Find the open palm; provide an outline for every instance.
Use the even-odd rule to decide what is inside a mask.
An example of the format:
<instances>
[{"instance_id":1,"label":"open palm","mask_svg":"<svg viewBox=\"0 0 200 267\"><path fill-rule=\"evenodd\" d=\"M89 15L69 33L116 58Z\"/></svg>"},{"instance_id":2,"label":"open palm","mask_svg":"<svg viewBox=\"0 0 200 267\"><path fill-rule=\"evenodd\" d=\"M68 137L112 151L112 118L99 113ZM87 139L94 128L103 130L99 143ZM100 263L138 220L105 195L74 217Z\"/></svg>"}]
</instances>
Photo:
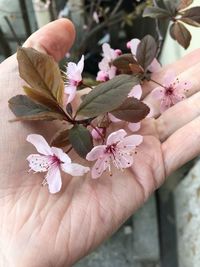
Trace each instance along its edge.
<instances>
[{"instance_id":1,"label":"open palm","mask_svg":"<svg viewBox=\"0 0 200 267\"><path fill-rule=\"evenodd\" d=\"M153 191L162 184L166 176L189 160L196 156L200 151L200 146L196 145L200 138L199 101L200 96L198 92L200 82L198 76L192 80L193 86L189 93L191 97L171 108L160 116L156 108L156 104L148 93L153 88L153 84L146 85L144 90L146 95L144 99L152 108L157 119L147 119L143 122L141 133L144 137L144 141L138 149L133 167L123 172L115 170L112 177L107 174L96 180L92 180L89 175L82 177L73 177L63 174L63 186L61 192L51 196L46 187L40 186L43 178L40 174L28 175L26 157L34 151L31 145L25 142L26 136L31 133L43 134L47 139L55 132L56 125L52 123L38 123L33 125L29 123L8 123L12 116L7 105L8 99L20 92L22 83L19 79L16 60L14 56L5 61L0 67L1 94L0 117L0 153L1 157L0 166L1 173L0 184L0 266L30 267L59 266L70 266L102 242L116 230L137 208L141 206ZM70 46L74 38L73 26L66 20L59 20L48 25L30 37L26 44L39 50L53 55L55 59L59 60ZM181 78L188 79L197 73L200 56L200 51L197 51L169 67L174 69ZM168 66L155 76L156 80L160 81ZM71 153L72 158L77 157Z\"/></svg>"}]
</instances>

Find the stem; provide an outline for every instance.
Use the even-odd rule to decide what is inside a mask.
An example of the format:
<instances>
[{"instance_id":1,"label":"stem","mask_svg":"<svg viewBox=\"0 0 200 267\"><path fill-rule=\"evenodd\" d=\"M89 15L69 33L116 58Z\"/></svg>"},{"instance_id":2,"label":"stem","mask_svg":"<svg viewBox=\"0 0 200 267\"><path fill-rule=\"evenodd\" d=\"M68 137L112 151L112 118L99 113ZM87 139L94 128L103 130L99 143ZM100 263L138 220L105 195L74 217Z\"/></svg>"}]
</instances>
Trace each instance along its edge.
<instances>
[{"instance_id":1,"label":"stem","mask_svg":"<svg viewBox=\"0 0 200 267\"><path fill-rule=\"evenodd\" d=\"M91 122L90 125L99 135L102 139L103 143L105 139L104 138L104 137L98 129L99 128L96 128Z\"/></svg>"},{"instance_id":2,"label":"stem","mask_svg":"<svg viewBox=\"0 0 200 267\"><path fill-rule=\"evenodd\" d=\"M118 10L120 7L123 1L124 0L119 0L111 13L111 16L115 15Z\"/></svg>"},{"instance_id":3,"label":"stem","mask_svg":"<svg viewBox=\"0 0 200 267\"><path fill-rule=\"evenodd\" d=\"M73 148L71 145L68 150L65 152L66 154L70 152Z\"/></svg>"},{"instance_id":4,"label":"stem","mask_svg":"<svg viewBox=\"0 0 200 267\"><path fill-rule=\"evenodd\" d=\"M85 49L86 44L87 44L92 37L94 35L98 32L100 31L106 26L118 23L122 21L123 19L123 12L120 11L111 18L108 18L108 20L102 22L92 29L91 30L86 36L82 43L80 45L79 50L81 54L83 54Z\"/></svg>"},{"instance_id":5,"label":"stem","mask_svg":"<svg viewBox=\"0 0 200 267\"><path fill-rule=\"evenodd\" d=\"M91 86L86 84L82 82L82 85L91 89L93 89Z\"/></svg>"},{"instance_id":6,"label":"stem","mask_svg":"<svg viewBox=\"0 0 200 267\"><path fill-rule=\"evenodd\" d=\"M150 81L164 88L167 88L165 86L158 82L150 78L149 81Z\"/></svg>"}]
</instances>

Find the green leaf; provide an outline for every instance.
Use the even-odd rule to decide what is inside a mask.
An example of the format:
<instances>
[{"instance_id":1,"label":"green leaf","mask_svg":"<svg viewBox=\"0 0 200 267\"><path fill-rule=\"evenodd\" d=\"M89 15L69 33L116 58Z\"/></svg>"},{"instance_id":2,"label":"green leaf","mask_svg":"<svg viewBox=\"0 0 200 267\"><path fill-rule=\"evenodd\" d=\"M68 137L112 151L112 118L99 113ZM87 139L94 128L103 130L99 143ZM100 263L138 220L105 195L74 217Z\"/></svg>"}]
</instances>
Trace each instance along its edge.
<instances>
[{"instance_id":1,"label":"green leaf","mask_svg":"<svg viewBox=\"0 0 200 267\"><path fill-rule=\"evenodd\" d=\"M66 130L61 130L57 132L54 136L51 141L51 146L58 147L63 148L61 147L65 147L69 145L70 145L69 138L69 129L64 129Z\"/></svg>"},{"instance_id":2,"label":"green leaf","mask_svg":"<svg viewBox=\"0 0 200 267\"><path fill-rule=\"evenodd\" d=\"M200 7L194 7L189 9L188 9L185 11L184 12L181 19L182 21L193 26L200 27Z\"/></svg>"},{"instance_id":3,"label":"green leaf","mask_svg":"<svg viewBox=\"0 0 200 267\"><path fill-rule=\"evenodd\" d=\"M111 111L112 114L119 119L129 122L136 123L140 121L146 117L150 110L148 106L142 102L132 97L129 97L124 101L122 105L115 110Z\"/></svg>"},{"instance_id":4,"label":"green leaf","mask_svg":"<svg viewBox=\"0 0 200 267\"><path fill-rule=\"evenodd\" d=\"M160 19L169 18L170 16L169 12L167 10L157 7L147 7L144 9L143 16L144 17L149 17L155 19L155 18Z\"/></svg>"},{"instance_id":5,"label":"green leaf","mask_svg":"<svg viewBox=\"0 0 200 267\"><path fill-rule=\"evenodd\" d=\"M170 28L170 33L171 37L175 40L182 46L186 49L189 47L191 39L191 35L189 31L187 29L182 23L176 22L172 24Z\"/></svg>"},{"instance_id":6,"label":"green leaf","mask_svg":"<svg viewBox=\"0 0 200 267\"><path fill-rule=\"evenodd\" d=\"M32 48L18 48L17 53L17 61L18 59L20 77L26 81L32 88L45 93L51 98L56 99L58 103L62 106L63 103L64 85L58 65L51 56L41 53L37 51Z\"/></svg>"},{"instance_id":7,"label":"green leaf","mask_svg":"<svg viewBox=\"0 0 200 267\"><path fill-rule=\"evenodd\" d=\"M117 108L117 107L121 105L126 98L128 94L135 85L139 84L139 80L140 79L135 76L131 76L126 74L122 74L115 77L113 79L99 85L94 88L90 93L86 95L78 109L77 114L79 114L90 117L94 117L99 115L110 111Z\"/></svg>"},{"instance_id":8,"label":"green leaf","mask_svg":"<svg viewBox=\"0 0 200 267\"><path fill-rule=\"evenodd\" d=\"M46 107L31 100L31 99L24 95L17 95L9 100L9 106L12 111L16 116L18 118L15 120L54 120L56 119L63 120L63 116L59 113L53 112Z\"/></svg>"},{"instance_id":9,"label":"green leaf","mask_svg":"<svg viewBox=\"0 0 200 267\"><path fill-rule=\"evenodd\" d=\"M151 35L146 35L141 41L138 46L136 56L137 59L139 64L146 70L148 67L152 62L156 55L157 49L157 45L154 39Z\"/></svg>"},{"instance_id":10,"label":"green leaf","mask_svg":"<svg viewBox=\"0 0 200 267\"><path fill-rule=\"evenodd\" d=\"M179 4L178 5L177 10L181 10L186 8L193 3L193 0L180 0Z\"/></svg>"},{"instance_id":11,"label":"green leaf","mask_svg":"<svg viewBox=\"0 0 200 267\"><path fill-rule=\"evenodd\" d=\"M69 140L71 144L74 149L81 157L85 158L86 156L91 150L93 148L92 137L88 129L81 125L75 125L74 127L69 130Z\"/></svg>"},{"instance_id":12,"label":"green leaf","mask_svg":"<svg viewBox=\"0 0 200 267\"><path fill-rule=\"evenodd\" d=\"M131 53L126 53L128 54L124 54L119 56L114 60L113 60L112 64L119 70L126 72L131 72L130 67L129 65L132 64L136 64L138 65L137 61L136 61Z\"/></svg>"}]
</instances>

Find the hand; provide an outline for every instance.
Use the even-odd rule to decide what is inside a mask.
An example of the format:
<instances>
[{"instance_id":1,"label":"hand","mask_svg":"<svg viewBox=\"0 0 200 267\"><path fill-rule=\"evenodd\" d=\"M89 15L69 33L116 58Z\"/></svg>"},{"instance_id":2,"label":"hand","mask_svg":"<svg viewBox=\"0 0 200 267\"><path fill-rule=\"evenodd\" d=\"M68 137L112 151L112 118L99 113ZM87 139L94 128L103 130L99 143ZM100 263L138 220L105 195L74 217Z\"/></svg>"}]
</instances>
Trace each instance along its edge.
<instances>
[{"instance_id":1,"label":"hand","mask_svg":"<svg viewBox=\"0 0 200 267\"><path fill-rule=\"evenodd\" d=\"M0 266L19 266L40 267L53 266L58 267L71 265L96 247L118 229L121 224L139 208L155 189L161 185L167 175L200 153L200 121L199 116L200 104L200 95L199 91L200 79L198 74L200 55L199 49L174 64L165 68L153 78L160 81L168 68L172 68L184 79L191 79L193 86L189 93L191 97L168 110L160 116L150 95L145 96L145 101L151 105L154 109L157 119L145 119L140 132L144 135L144 142L138 149L133 168L127 170L122 173L115 170L112 178L107 174L96 180L92 180L89 174L85 177L73 177L62 174L63 184L61 192L50 196L47 187L40 186L43 178L40 174L28 174L28 165L25 157L34 152L34 148L25 141L28 134L33 133L43 134L47 139L55 132L56 125L52 122L44 123L11 123L7 121L14 117L7 106L8 99L17 94L21 93L24 82L19 79L15 55L4 61L0 66L1 103L0 108L0 172ZM52 55L56 60L60 60L70 47L74 39L74 30L72 24L67 20L62 19L51 23L32 35L24 44ZM148 92L155 86L151 82L143 91ZM75 159L74 154L69 155Z\"/></svg>"}]
</instances>

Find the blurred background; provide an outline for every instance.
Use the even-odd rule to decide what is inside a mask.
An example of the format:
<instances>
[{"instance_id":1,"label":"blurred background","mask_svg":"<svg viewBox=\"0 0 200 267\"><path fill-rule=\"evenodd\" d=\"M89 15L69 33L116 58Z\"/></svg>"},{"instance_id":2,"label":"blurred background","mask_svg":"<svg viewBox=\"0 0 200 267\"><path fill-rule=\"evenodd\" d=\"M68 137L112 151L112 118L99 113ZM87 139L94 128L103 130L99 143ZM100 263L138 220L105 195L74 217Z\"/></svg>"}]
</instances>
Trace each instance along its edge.
<instances>
[{"instance_id":1,"label":"blurred background","mask_svg":"<svg viewBox=\"0 0 200 267\"><path fill-rule=\"evenodd\" d=\"M200 163L196 158L169 177L166 182L149 200L142 208L121 227L117 233L98 249L74 266L77 267L200 267ZM147 6L151 6L156 1L110 0L37 0L0 0L0 62L16 52L17 47L22 45L26 38L39 28L51 21L63 17L69 18L74 22L77 33L75 45L61 63L61 68L69 61L78 61L83 53L86 59L84 71L86 76L95 78L98 68L98 63L101 58L101 45L105 42L109 42L112 48L118 48L126 52L126 43L133 38L142 38L145 34L150 34L157 38L156 25L154 20L150 18L142 18L143 9ZM176 60L185 54L199 47L199 29L187 26L192 34L192 41L190 47L186 51L170 38L168 32L168 22L163 22L159 24L161 35L162 52L160 54L160 60L162 64L167 64ZM200 0L195 0L193 5L200 5Z\"/></svg>"}]
</instances>

